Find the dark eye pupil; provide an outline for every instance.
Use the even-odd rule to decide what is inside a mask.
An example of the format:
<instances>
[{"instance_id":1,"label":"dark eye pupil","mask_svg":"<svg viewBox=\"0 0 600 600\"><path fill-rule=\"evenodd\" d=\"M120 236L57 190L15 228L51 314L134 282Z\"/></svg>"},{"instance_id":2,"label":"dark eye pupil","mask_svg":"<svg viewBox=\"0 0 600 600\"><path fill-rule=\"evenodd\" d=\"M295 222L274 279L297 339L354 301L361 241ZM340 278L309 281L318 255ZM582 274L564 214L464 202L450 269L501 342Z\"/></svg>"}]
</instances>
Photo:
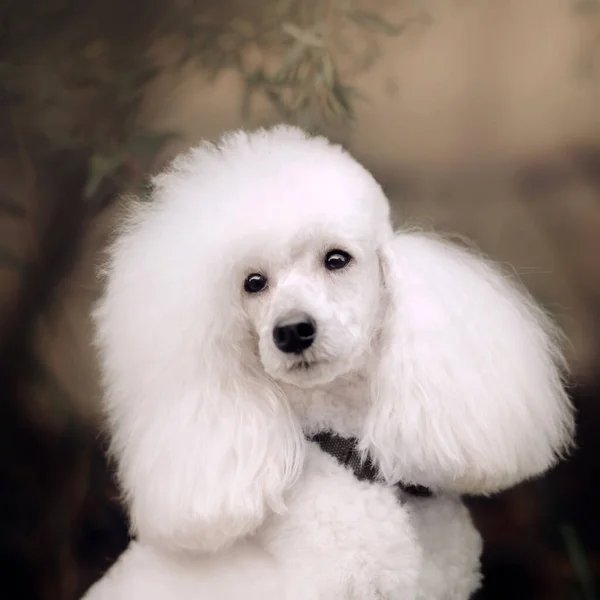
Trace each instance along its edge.
<instances>
[{"instance_id":1,"label":"dark eye pupil","mask_svg":"<svg viewBox=\"0 0 600 600\"><path fill-rule=\"evenodd\" d=\"M332 270L338 270L344 268L349 262L351 258L349 254L343 251L339 250L331 250L327 255L325 261L325 265L327 269Z\"/></svg>"},{"instance_id":2,"label":"dark eye pupil","mask_svg":"<svg viewBox=\"0 0 600 600\"><path fill-rule=\"evenodd\" d=\"M261 291L265 288L267 284L267 280L263 275L255 273L248 276L244 283L244 288L247 293L257 293Z\"/></svg>"}]
</instances>

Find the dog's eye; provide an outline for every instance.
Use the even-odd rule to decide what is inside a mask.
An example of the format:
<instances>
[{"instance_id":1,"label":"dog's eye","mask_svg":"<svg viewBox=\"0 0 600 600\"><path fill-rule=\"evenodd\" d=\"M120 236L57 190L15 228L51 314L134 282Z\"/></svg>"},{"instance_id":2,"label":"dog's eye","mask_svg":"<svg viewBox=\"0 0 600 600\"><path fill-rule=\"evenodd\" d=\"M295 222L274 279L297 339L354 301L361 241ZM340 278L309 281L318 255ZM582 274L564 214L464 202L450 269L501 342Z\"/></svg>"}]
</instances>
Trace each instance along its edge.
<instances>
[{"instance_id":1,"label":"dog's eye","mask_svg":"<svg viewBox=\"0 0 600 600\"><path fill-rule=\"evenodd\" d=\"M342 269L348 265L352 258L348 253L342 250L335 249L328 252L325 258L324 264L327 269L332 271Z\"/></svg>"},{"instance_id":2,"label":"dog's eye","mask_svg":"<svg viewBox=\"0 0 600 600\"><path fill-rule=\"evenodd\" d=\"M252 273L245 279L244 284L244 290L248 293L257 293L263 291L267 286L267 278L259 273Z\"/></svg>"}]
</instances>

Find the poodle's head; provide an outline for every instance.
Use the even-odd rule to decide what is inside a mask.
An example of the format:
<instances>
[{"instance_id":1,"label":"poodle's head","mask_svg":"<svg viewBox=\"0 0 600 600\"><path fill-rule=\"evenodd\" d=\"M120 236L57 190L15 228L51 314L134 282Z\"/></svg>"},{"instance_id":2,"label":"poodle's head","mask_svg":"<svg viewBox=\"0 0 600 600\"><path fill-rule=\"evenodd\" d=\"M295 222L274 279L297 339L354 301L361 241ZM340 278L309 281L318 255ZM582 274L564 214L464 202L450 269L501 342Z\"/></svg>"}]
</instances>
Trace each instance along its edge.
<instances>
[{"instance_id":1,"label":"poodle's head","mask_svg":"<svg viewBox=\"0 0 600 600\"><path fill-rule=\"evenodd\" d=\"M156 220L174 236L172 252L179 246L187 278L196 275L203 304L199 312L199 299L190 307L195 319L204 319L213 333L202 341L204 351L213 354L216 339L227 349L227 372L235 362L278 382L305 388L327 383L363 364L371 349L372 339L380 313L381 279L379 250L392 236L387 198L371 175L338 146L334 146L322 138L310 138L296 128L280 127L251 134L240 132L225 137L218 146L203 145L177 160L169 171L154 179ZM176 213L177 224L169 222L162 212Z\"/></svg>"},{"instance_id":2,"label":"poodle's head","mask_svg":"<svg viewBox=\"0 0 600 600\"><path fill-rule=\"evenodd\" d=\"M284 490L294 481L302 465L304 439L280 386L283 382L304 388L326 383L362 365L372 350L373 332L380 317L382 283L378 250L392 237L387 200L372 176L346 153L322 138L310 138L296 128L278 127L271 130L227 135L216 145L204 143L176 159L166 171L154 179L149 202L136 202L109 255L107 289L95 312L98 346L103 363L106 408L122 486L128 497L133 524L140 537L177 547L215 549L255 529L269 509L280 510Z\"/></svg>"},{"instance_id":3,"label":"poodle's head","mask_svg":"<svg viewBox=\"0 0 600 600\"><path fill-rule=\"evenodd\" d=\"M135 532L141 540L174 548L216 550L255 530L269 512L284 509L284 492L294 483L303 465L305 439L282 388L314 388L358 369L368 373L372 386L364 392L365 422L360 441L390 483L401 479L457 492L491 492L547 469L568 444L572 431L572 413L561 383L561 355L548 320L525 293L481 258L437 239L412 233L392 234L387 199L369 173L340 148L288 126L270 130L226 135L217 145L203 144L180 156L153 182L149 201L135 202L109 255L106 290L94 313L105 388L105 406L122 487L126 495Z\"/></svg>"}]
</instances>

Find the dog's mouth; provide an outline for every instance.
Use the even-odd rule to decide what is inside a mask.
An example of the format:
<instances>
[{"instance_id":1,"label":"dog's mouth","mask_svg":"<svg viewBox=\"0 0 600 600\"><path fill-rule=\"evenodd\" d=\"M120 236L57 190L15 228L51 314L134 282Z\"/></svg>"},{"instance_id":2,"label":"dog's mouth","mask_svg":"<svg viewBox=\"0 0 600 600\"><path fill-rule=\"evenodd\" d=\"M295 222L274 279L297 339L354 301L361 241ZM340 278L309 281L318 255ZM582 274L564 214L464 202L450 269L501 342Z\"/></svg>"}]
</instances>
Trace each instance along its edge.
<instances>
[{"instance_id":1,"label":"dog's mouth","mask_svg":"<svg viewBox=\"0 0 600 600\"><path fill-rule=\"evenodd\" d=\"M325 361L319 360L310 360L304 357L299 360L295 362L290 366L289 371L292 372L306 372L312 370L317 367L323 365Z\"/></svg>"},{"instance_id":2,"label":"dog's mouth","mask_svg":"<svg viewBox=\"0 0 600 600\"><path fill-rule=\"evenodd\" d=\"M308 371L318 364L320 364L316 361L311 361L304 359L296 362L291 366L289 370L293 372L297 372Z\"/></svg>"},{"instance_id":3,"label":"dog's mouth","mask_svg":"<svg viewBox=\"0 0 600 600\"><path fill-rule=\"evenodd\" d=\"M327 359L315 359L302 356L284 366L280 365L280 370L272 375L276 379L289 384L302 388L308 388L328 383L334 379L337 374L334 368L335 361Z\"/></svg>"}]
</instances>

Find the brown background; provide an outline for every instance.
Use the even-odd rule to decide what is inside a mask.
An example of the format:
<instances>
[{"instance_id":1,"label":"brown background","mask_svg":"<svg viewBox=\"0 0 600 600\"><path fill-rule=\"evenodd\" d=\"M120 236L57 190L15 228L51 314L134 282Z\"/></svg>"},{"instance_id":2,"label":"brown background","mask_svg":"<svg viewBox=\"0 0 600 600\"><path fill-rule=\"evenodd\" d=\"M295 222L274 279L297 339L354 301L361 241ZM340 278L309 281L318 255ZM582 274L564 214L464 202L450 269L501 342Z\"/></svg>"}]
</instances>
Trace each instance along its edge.
<instances>
[{"instance_id":1,"label":"brown background","mask_svg":"<svg viewBox=\"0 0 600 600\"><path fill-rule=\"evenodd\" d=\"M364 0L357 5L398 26L390 36L375 25L369 34L330 13L337 40L333 51L345 83L356 88L354 125L329 119L321 128L343 143L374 172L389 193L398 224L412 223L467 235L524 282L557 319L567 334L575 398L580 411L580 452L552 475L492 500L474 502L474 513L486 539L486 585L481 598L592 598L593 575L600 568L597 478L600 415L596 385L600 371L600 54L600 4L593 2L534 0L433 0L420 2ZM113 3L61 2L53 9L28 1L6 8L1 44L16 67L4 72L0 196L14 199L26 215L0 217L0 242L26 266L0 268L2 430L0 455L0 515L0 573L16 598L72 598L103 570L125 542L123 523L101 453L97 369L90 345L89 305L100 291L95 272L116 212L112 200L119 191L132 189L179 149L232 128L276 123L284 118L267 96L258 92L248 115L241 113L246 82L235 68L224 68L212 79L203 63L174 64L182 42L161 28L193 2L132 2L128 9ZM198 2L198 10L217 14L219 24L235 17L259 27L273 2L225 2L216 10ZM111 88L143 58L151 57L158 70L133 100L124 100ZM107 149L124 151L115 176L104 178L91 195L84 193L94 173L94 157L107 155ZM248 43L241 53L245 65L277 64L282 58L278 47ZM177 133L180 137L146 154L131 150L131 138L141 132ZM83 91L64 84L91 72L90 81ZM224 33L211 42L226 49L231 42ZM33 21L34 4L48 21ZM48 86L51 105L38 100Z\"/></svg>"}]
</instances>

